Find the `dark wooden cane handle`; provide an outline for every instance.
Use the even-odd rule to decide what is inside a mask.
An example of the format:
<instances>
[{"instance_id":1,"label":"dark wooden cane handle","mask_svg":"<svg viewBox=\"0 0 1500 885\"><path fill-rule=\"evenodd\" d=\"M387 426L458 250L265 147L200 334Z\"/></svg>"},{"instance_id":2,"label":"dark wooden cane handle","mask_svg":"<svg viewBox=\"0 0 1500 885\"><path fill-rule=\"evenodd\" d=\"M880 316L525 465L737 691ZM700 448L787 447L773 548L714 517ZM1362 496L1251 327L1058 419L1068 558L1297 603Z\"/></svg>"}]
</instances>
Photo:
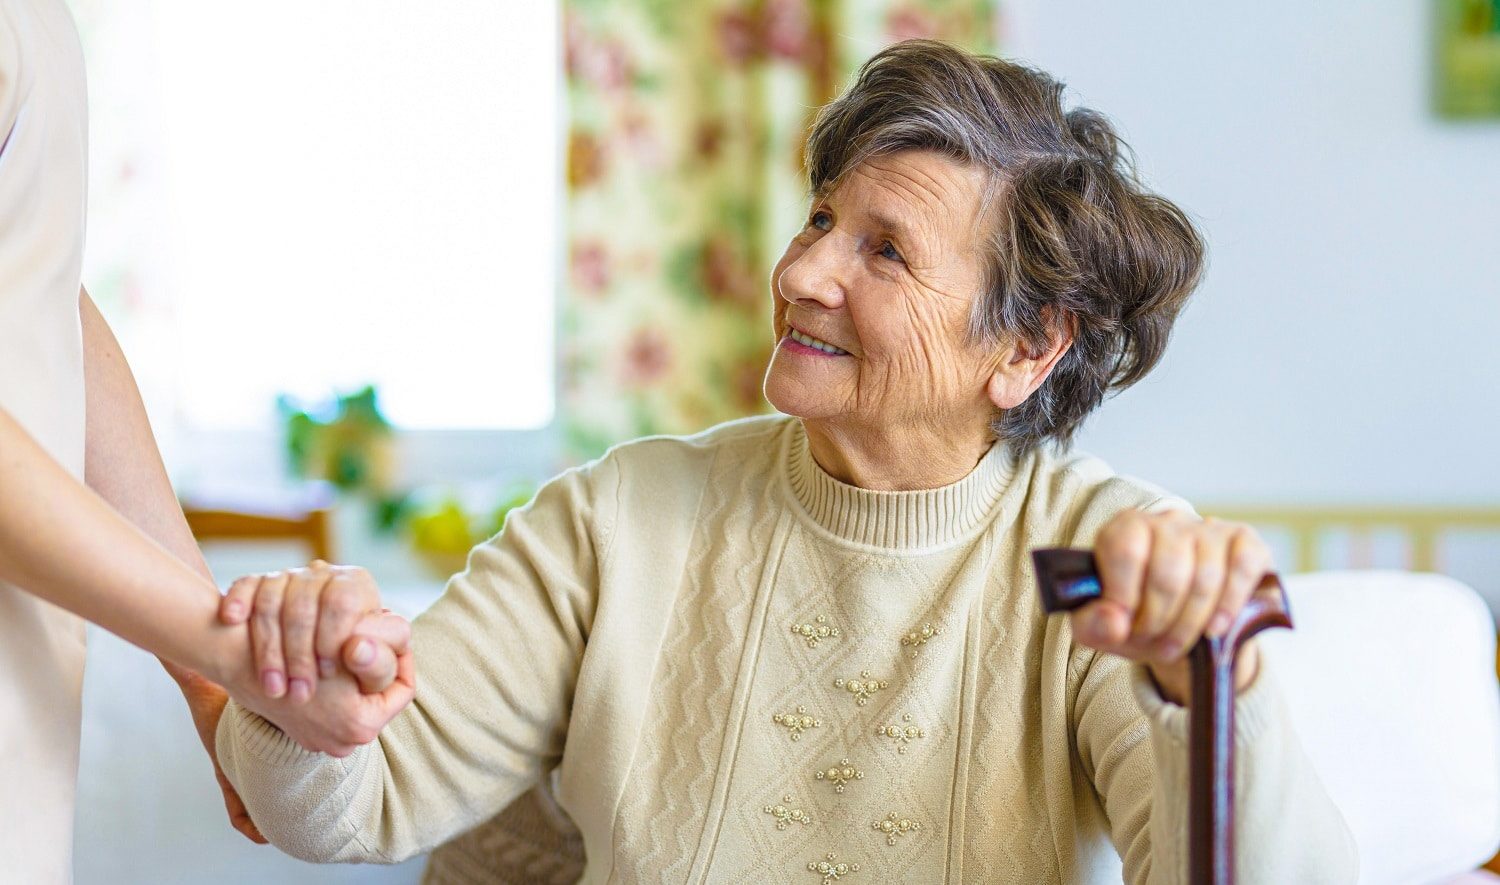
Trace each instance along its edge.
<instances>
[{"instance_id":1,"label":"dark wooden cane handle","mask_svg":"<svg viewBox=\"0 0 1500 885\"><path fill-rule=\"evenodd\" d=\"M1267 573L1223 637L1204 637L1190 650L1189 775L1189 885L1233 885L1234 867L1234 666L1240 649L1247 640L1266 628L1293 626L1283 586L1275 573ZM1044 610L1050 614L1075 610L1103 595L1092 551L1055 548L1032 551Z\"/></svg>"},{"instance_id":2,"label":"dark wooden cane handle","mask_svg":"<svg viewBox=\"0 0 1500 885\"><path fill-rule=\"evenodd\" d=\"M1044 610L1049 614L1071 611L1098 599L1103 593L1094 556L1091 550L1065 548L1041 548L1031 551Z\"/></svg>"}]
</instances>

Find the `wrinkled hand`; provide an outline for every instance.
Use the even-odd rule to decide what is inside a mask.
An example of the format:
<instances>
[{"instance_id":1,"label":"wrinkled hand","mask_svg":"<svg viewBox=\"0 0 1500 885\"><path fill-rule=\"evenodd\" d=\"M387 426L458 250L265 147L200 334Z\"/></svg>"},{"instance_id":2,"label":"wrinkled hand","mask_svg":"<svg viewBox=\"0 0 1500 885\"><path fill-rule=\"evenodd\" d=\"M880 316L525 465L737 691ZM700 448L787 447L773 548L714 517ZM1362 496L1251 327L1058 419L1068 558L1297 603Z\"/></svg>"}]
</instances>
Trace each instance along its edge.
<instances>
[{"instance_id":1,"label":"wrinkled hand","mask_svg":"<svg viewBox=\"0 0 1500 885\"><path fill-rule=\"evenodd\" d=\"M322 680L315 696L305 701L297 701L288 696L277 699L267 698L251 680L252 690L232 693L242 705L268 719L304 748L342 758L377 738L381 730L412 701L415 693L415 677L412 654L407 648L394 657L388 647L383 655L376 655L371 663L360 664L349 651L341 658L345 668ZM367 686L378 683L388 684L383 691L371 691Z\"/></svg>"},{"instance_id":2,"label":"wrinkled hand","mask_svg":"<svg viewBox=\"0 0 1500 885\"><path fill-rule=\"evenodd\" d=\"M1185 707L1190 696L1187 652L1205 635L1220 637L1231 625L1266 572L1272 568L1269 550L1257 533L1247 525L1199 518L1180 512L1147 513L1135 510L1120 512L1099 533L1094 552L1101 579L1102 597L1070 614L1073 635L1085 645L1146 664L1165 698ZM1241 646L1234 679L1237 691L1247 686L1258 671L1258 653L1253 639Z\"/></svg>"},{"instance_id":3,"label":"wrinkled hand","mask_svg":"<svg viewBox=\"0 0 1500 885\"><path fill-rule=\"evenodd\" d=\"M362 681L369 692L387 689L396 670L389 665L408 644L411 631L406 620L382 608L378 587L368 571L355 566L334 566L317 559L306 567L246 576L234 582L220 602L220 619L226 626L249 622L253 657L264 695L274 700L288 695L293 702L304 703L316 693L318 680L335 675L341 657L348 653L371 679ZM389 674L384 681L374 677Z\"/></svg>"},{"instance_id":4,"label":"wrinkled hand","mask_svg":"<svg viewBox=\"0 0 1500 885\"><path fill-rule=\"evenodd\" d=\"M248 622L253 660L234 695L244 706L269 719L305 748L341 757L376 738L380 730L414 698L414 665L409 647L410 627L406 620L381 608L378 587L365 569L314 562L304 568L248 576L235 582L221 602L220 620L230 625Z\"/></svg>"}]
</instances>

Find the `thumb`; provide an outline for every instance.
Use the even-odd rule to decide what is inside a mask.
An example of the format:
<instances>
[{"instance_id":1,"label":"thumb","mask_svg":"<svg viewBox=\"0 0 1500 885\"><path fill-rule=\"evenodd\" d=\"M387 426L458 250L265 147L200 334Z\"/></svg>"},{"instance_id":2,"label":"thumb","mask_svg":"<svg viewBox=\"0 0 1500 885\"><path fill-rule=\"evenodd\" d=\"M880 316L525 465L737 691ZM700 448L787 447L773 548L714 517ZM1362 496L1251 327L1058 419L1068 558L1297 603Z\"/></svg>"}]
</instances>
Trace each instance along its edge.
<instances>
[{"instance_id":1,"label":"thumb","mask_svg":"<svg viewBox=\"0 0 1500 885\"><path fill-rule=\"evenodd\" d=\"M355 637L367 637L379 644L386 644L398 655L405 653L409 647L411 632L410 622L405 618L386 609L379 611L372 611L362 615L356 623L352 632Z\"/></svg>"},{"instance_id":2,"label":"thumb","mask_svg":"<svg viewBox=\"0 0 1500 885\"><path fill-rule=\"evenodd\" d=\"M394 706L393 715L408 704L415 697L416 681L414 654L409 650L397 656L395 681L385 692L388 705Z\"/></svg>"},{"instance_id":3,"label":"thumb","mask_svg":"<svg viewBox=\"0 0 1500 885\"><path fill-rule=\"evenodd\" d=\"M1076 613L1078 617L1075 627L1080 639L1093 647L1113 647L1123 643L1130 637L1132 618L1131 611L1116 601L1106 598L1100 598L1090 603Z\"/></svg>"},{"instance_id":4,"label":"thumb","mask_svg":"<svg viewBox=\"0 0 1500 885\"><path fill-rule=\"evenodd\" d=\"M363 693L372 694L384 692L394 682L397 674L396 654L387 643L357 635L347 640L342 647L342 658L344 665L357 680Z\"/></svg>"},{"instance_id":5,"label":"thumb","mask_svg":"<svg viewBox=\"0 0 1500 885\"><path fill-rule=\"evenodd\" d=\"M415 674L414 655L410 650L395 658L396 672L395 679L384 691L377 695L363 695L361 700L366 700L378 707L382 718L381 729L394 718L412 702L415 696Z\"/></svg>"}]
</instances>

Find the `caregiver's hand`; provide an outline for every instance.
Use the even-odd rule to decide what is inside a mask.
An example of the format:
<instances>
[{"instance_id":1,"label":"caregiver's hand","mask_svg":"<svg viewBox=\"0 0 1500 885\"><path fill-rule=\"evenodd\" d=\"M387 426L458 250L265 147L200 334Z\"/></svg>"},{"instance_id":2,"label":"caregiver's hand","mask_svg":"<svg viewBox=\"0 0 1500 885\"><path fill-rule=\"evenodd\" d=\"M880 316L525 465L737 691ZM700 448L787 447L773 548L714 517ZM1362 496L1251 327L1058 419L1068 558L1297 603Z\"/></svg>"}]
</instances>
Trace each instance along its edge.
<instances>
[{"instance_id":1,"label":"caregiver's hand","mask_svg":"<svg viewBox=\"0 0 1500 885\"><path fill-rule=\"evenodd\" d=\"M1120 513L1099 532L1094 552L1101 579L1102 598L1071 613L1073 635L1085 645L1147 664L1165 699L1186 707L1190 695L1187 653L1203 635L1223 635L1271 565L1269 549L1250 526L1173 512L1149 513L1133 510ZM1253 639L1240 648L1235 677L1236 691L1247 686L1258 671L1258 653Z\"/></svg>"},{"instance_id":2,"label":"caregiver's hand","mask_svg":"<svg viewBox=\"0 0 1500 885\"><path fill-rule=\"evenodd\" d=\"M393 658L405 652L411 635L408 621L382 608L378 587L370 574L360 567L332 565L317 559L306 567L246 576L234 582L220 603L220 621L231 626L249 621L252 651L264 695L273 700L288 696L294 703L304 703L314 696L319 678L332 677L345 654L358 663L351 669L368 691L384 691L394 676Z\"/></svg>"}]
</instances>

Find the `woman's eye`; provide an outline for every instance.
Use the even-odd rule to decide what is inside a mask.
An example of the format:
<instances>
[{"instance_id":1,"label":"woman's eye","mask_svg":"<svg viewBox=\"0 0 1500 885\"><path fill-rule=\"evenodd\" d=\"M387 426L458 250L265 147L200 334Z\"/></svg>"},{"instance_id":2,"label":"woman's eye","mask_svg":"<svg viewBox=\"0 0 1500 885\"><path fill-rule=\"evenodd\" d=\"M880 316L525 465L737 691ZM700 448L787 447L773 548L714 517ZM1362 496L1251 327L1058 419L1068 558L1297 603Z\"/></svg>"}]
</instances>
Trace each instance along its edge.
<instances>
[{"instance_id":1,"label":"woman's eye","mask_svg":"<svg viewBox=\"0 0 1500 885\"><path fill-rule=\"evenodd\" d=\"M878 254L882 257L892 261L901 262L904 260L900 254L890 242L885 242Z\"/></svg>"},{"instance_id":2,"label":"woman's eye","mask_svg":"<svg viewBox=\"0 0 1500 885\"><path fill-rule=\"evenodd\" d=\"M830 229L832 224L830 216L825 212L820 211L813 213L809 221L810 225L820 230L826 231Z\"/></svg>"}]
</instances>

